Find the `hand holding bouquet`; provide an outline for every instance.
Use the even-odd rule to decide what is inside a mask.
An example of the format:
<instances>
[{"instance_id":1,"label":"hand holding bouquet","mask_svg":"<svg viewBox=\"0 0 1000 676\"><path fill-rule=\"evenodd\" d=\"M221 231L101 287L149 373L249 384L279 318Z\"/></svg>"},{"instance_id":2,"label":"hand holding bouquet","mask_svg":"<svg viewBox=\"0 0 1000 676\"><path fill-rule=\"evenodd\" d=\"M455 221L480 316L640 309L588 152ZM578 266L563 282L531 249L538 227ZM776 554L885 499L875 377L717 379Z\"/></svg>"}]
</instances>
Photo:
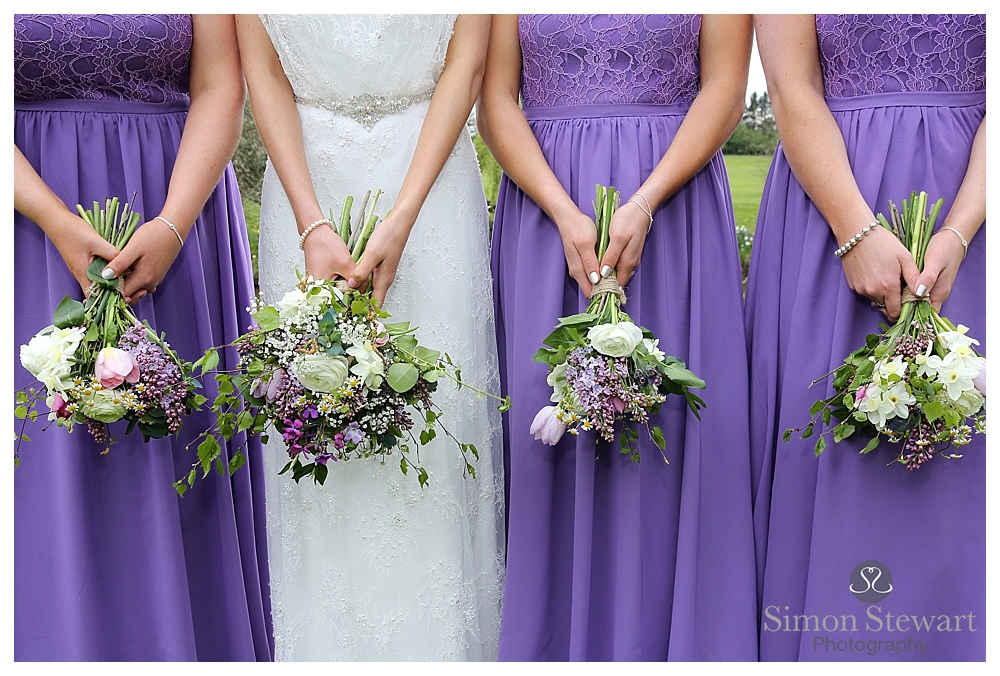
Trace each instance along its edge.
<instances>
[{"instance_id":1,"label":"hand holding bouquet","mask_svg":"<svg viewBox=\"0 0 1000 676\"><path fill-rule=\"evenodd\" d=\"M614 423L618 420L635 422L646 426L649 436L663 453L665 441L660 427L649 427L649 416L656 413L669 394L682 394L695 415L705 403L688 388L705 389L705 383L688 370L680 359L665 355L658 347L658 339L647 329L636 325L621 308L626 299L623 291L613 275L596 283L587 311L559 319L556 329L544 340L533 361L549 364L548 384L553 387L552 402L556 405L543 407L536 415L529 432L546 444L555 445L565 432L596 431L600 439L609 442L615 440ZM597 259L603 259L610 238L609 227L620 198L616 188L597 185L594 220L598 231ZM638 432L625 424L619 440L622 452L639 462Z\"/></svg>"},{"instance_id":2,"label":"hand holding bouquet","mask_svg":"<svg viewBox=\"0 0 1000 676\"><path fill-rule=\"evenodd\" d=\"M240 355L238 372L216 374L220 393L213 405L217 422L215 430L202 434L197 461L188 476L174 484L181 495L195 480L199 465L206 475L213 463L222 472L218 435L229 441L237 430L260 434L272 427L283 437L290 459L280 473L290 472L296 482L307 476L322 485L328 474L328 463L375 456L383 461L398 451L400 469L405 475L412 467L422 487L428 480L428 473L420 464L419 447L428 444L441 431L455 441L464 457L466 472L475 478L475 468L470 457L478 459L476 445L458 441L440 421L441 411L432 399L440 378L451 378L460 387L467 387L449 356L420 345L409 322L383 323L390 316L372 300L371 290L362 293L349 287L345 280L330 281L306 276L274 306L256 302L252 309L257 325L234 342ZM379 190L366 213L367 194L353 228L350 214L353 198L346 199L337 230L357 263L380 218L375 214ZM218 365L216 347L197 363L205 372ZM232 471L243 463L239 452L229 464Z\"/></svg>"},{"instance_id":3,"label":"hand holding bouquet","mask_svg":"<svg viewBox=\"0 0 1000 676\"><path fill-rule=\"evenodd\" d=\"M835 443L859 433L871 437L861 453L874 451L883 435L890 443L903 443L896 461L913 471L937 454L950 459L962 457L946 449L969 444L973 432L985 433L986 360L971 347L980 343L967 335L967 326L956 326L936 312L926 297L919 297L904 289L902 313L893 327L883 326L883 334L868 334L865 345L850 354L833 373L833 396L817 401L809 410L813 418L806 426L784 431L784 442L794 432L801 431L801 438L810 437L819 418L827 426L833 417L841 422L819 435L814 449L817 456L826 448L825 435L831 432ZM882 213L877 216L882 226L892 231L912 254L919 269L923 269L924 257L943 199L938 201L927 216L927 194L922 192L904 200L901 214L890 200L891 225Z\"/></svg>"},{"instance_id":4,"label":"hand holding bouquet","mask_svg":"<svg viewBox=\"0 0 1000 676\"><path fill-rule=\"evenodd\" d=\"M192 365L180 360L161 336L135 317L121 295L121 279L105 280L101 274L108 262L96 257L87 270L92 283L84 303L65 297L55 309L52 325L43 329L20 349L20 359L23 366L44 385L44 391L32 387L16 392L15 416L23 420L36 420L38 415L34 407L43 394L50 411L48 419L71 432L76 423L85 424L97 443L104 444L106 454L114 440L108 432L108 424L124 419L130 421L126 434L138 428L147 440L176 433L181 427L183 415L199 407L206 399L194 391L200 385L191 375ZM119 214L119 201L115 198L107 200L103 210L96 201L92 210L86 211L78 205L81 216L103 237L119 250L126 245L141 218L126 203ZM23 424L17 441L27 440ZM19 464L19 453L15 448L15 464Z\"/></svg>"}]
</instances>

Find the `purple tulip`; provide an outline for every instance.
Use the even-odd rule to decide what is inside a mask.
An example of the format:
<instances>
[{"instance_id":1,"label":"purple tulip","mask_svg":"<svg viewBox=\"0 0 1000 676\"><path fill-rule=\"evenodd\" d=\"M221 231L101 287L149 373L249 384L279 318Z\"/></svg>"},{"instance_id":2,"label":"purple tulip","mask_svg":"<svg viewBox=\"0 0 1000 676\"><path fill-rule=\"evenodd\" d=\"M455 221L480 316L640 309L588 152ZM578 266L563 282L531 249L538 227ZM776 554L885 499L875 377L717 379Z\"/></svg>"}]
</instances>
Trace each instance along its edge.
<instances>
[{"instance_id":1,"label":"purple tulip","mask_svg":"<svg viewBox=\"0 0 1000 676\"><path fill-rule=\"evenodd\" d=\"M276 400L278 390L285 382L287 377L284 369L279 368L274 371L270 380L267 385L265 396L267 403L272 403Z\"/></svg>"},{"instance_id":2,"label":"purple tulip","mask_svg":"<svg viewBox=\"0 0 1000 676\"><path fill-rule=\"evenodd\" d=\"M620 414L624 411L625 407L625 402L616 396L611 396L611 402L616 412Z\"/></svg>"}]
</instances>

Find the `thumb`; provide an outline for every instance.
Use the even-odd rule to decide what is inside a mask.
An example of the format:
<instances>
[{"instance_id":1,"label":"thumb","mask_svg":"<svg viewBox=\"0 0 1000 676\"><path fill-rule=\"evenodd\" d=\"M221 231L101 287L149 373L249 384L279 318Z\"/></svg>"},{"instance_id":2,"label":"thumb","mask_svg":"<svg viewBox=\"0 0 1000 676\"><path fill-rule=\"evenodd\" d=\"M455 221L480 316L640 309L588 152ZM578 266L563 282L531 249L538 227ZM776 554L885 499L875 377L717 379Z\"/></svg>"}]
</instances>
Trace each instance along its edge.
<instances>
[{"instance_id":1,"label":"thumb","mask_svg":"<svg viewBox=\"0 0 1000 676\"><path fill-rule=\"evenodd\" d=\"M920 297L927 295L929 291L934 285L940 271L934 266L925 266L924 272L920 272L916 265L910 256L905 256L902 261L902 267L901 272L902 276L910 290L916 295Z\"/></svg>"},{"instance_id":2,"label":"thumb","mask_svg":"<svg viewBox=\"0 0 1000 676\"><path fill-rule=\"evenodd\" d=\"M119 253L109 242L108 246L111 247L111 254L109 257L109 262L102 273L102 276L106 279L111 279L119 277L133 265L138 257L138 251L127 246ZM102 254L98 253L101 257L105 257Z\"/></svg>"},{"instance_id":3,"label":"thumb","mask_svg":"<svg viewBox=\"0 0 1000 676\"><path fill-rule=\"evenodd\" d=\"M375 257L371 256L363 255L361 259L348 279L348 285L352 288L364 288L376 265Z\"/></svg>"}]
</instances>

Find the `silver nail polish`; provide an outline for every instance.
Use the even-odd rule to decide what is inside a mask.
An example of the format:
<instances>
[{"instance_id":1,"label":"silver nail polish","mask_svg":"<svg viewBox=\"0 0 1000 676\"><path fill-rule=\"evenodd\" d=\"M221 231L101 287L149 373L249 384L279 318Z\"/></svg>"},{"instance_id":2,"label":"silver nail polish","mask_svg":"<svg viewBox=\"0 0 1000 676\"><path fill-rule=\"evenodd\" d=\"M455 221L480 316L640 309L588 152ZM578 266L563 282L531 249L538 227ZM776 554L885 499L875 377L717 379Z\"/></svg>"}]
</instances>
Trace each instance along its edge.
<instances>
[{"instance_id":1,"label":"silver nail polish","mask_svg":"<svg viewBox=\"0 0 1000 676\"><path fill-rule=\"evenodd\" d=\"M111 267L106 267L101 274L102 278L106 280L112 280L115 276L115 272Z\"/></svg>"},{"instance_id":2,"label":"silver nail polish","mask_svg":"<svg viewBox=\"0 0 1000 676\"><path fill-rule=\"evenodd\" d=\"M601 277L606 279L606 278L610 277L611 273L612 273L612 269L610 266L606 265L602 267L601 273Z\"/></svg>"},{"instance_id":3,"label":"silver nail polish","mask_svg":"<svg viewBox=\"0 0 1000 676\"><path fill-rule=\"evenodd\" d=\"M922 284L919 284L916 290L916 295L919 297L923 297L926 293L927 289L926 285Z\"/></svg>"},{"instance_id":4,"label":"silver nail polish","mask_svg":"<svg viewBox=\"0 0 1000 676\"><path fill-rule=\"evenodd\" d=\"M598 283L600 278L597 272L591 272L588 276L592 284L596 284Z\"/></svg>"}]
</instances>

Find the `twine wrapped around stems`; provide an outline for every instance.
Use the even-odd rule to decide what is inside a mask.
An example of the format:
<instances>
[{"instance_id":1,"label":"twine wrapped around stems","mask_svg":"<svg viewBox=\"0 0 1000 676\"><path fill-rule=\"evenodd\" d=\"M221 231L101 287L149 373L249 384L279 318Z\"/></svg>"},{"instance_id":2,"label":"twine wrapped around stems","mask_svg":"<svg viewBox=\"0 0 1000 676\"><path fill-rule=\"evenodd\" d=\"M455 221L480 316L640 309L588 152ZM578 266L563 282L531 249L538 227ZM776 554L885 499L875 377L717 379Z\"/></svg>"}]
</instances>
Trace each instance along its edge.
<instances>
[{"instance_id":1,"label":"twine wrapped around stems","mask_svg":"<svg viewBox=\"0 0 1000 676\"><path fill-rule=\"evenodd\" d=\"M124 276L120 276L115 281L114 287L110 286L110 281L104 283L92 282L84 291L85 298L89 298L93 293L102 289L110 289L116 292L120 295L123 295L124 281Z\"/></svg>"},{"instance_id":2,"label":"twine wrapped around stems","mask_svg":"<svg viewBox=\"0 0 1000 676\"><path fill-rule=\"evenodd\" d=\"M929 299L929 295L919 296L913 293L908 287L909 286L904 285L902 291L901 303L904 304L909 302L913 302L923 300L925 301Z\"/></svg>"},{"instance_id":3,"label":"twine wrapped around stems","mask_svg":"<svg viewBox=\"0 0 1000 676\"><path fill-rule=\"evenodd\" d=\"M598 295L605 294L610 294L617 295L621 305L625 304L627 299L623 289L613 276L609 278L602 278L598 283L593 286L593 290L591 295L591 299Z\"/></svg>"}]
</instances>

